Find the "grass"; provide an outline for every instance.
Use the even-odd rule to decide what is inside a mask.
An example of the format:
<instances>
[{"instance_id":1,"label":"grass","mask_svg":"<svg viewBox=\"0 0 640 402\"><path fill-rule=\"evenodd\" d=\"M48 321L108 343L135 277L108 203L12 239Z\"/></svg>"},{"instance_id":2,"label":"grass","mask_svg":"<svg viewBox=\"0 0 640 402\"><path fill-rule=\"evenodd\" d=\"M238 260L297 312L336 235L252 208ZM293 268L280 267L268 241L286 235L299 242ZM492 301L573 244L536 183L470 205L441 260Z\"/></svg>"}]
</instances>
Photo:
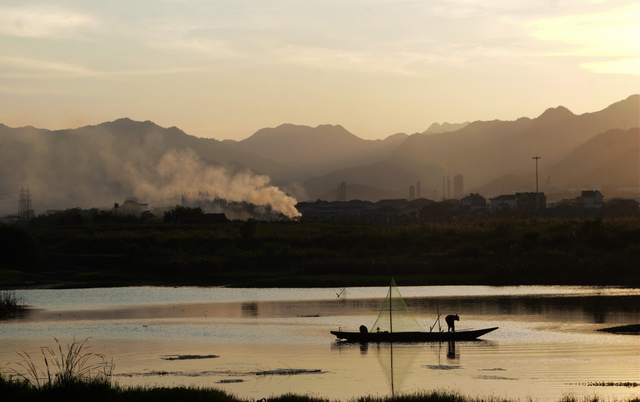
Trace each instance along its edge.
<instances>
[{"instance_id":1,"label":"grass","mask_svg":"<svg viewBox=\"0 0 640 402\"><path fill-rule=\"evenodd\" d=\"M75 384L73 388L35 387L24 382L9 380L0 375L0 392L3 401L11 402L15 401L52 402L60 401L125 402L133 401L140 402L184 401L195 402L203 401L216 402L253 402L253 399L238 398L224 391L210 388L184 387L163 388L159 387L124 387L101 383L84 382ZM347 402L511 402L515 400L493 396L487 397L467 396L456 392L434 390L436 391L421 391L409 394L404 394L393 396L364 396L348 400ZM285 394L278 396L273 396L257 401L274 402L331 402L332 400L325 398L306 395ZM572 395L565 395L558 402L596 402L609 400L596 396L578 398ZM640 398L629 398L627 399L613 399L622 402L639 402Z\"/></svg>"},{"instance_id":2,"label":"grass","mask_svg":"<svg viewBox=\"0 0 640 402\"><path fill-rule=\"evenodd\" d=\"M0 291L0 318L10 314L14 314L24 309L25 308L24 301L16 296L14 292L4 291Z\"/></svg>"},{"instance_id":3,"label":"grass","mask_svg":"<svg viewBox=\"0 0 640 402\"><path fill-rule=\"evenodd\" d=\"M22 360L14 364L19 368L11 368L12 376L36 388L66 389L88 384L105 386L109 385L114 365L112 361L107 360L104 355L86 351L91 347L87 345L88 338L81 342L75 340L64 347L55 337L57 348L41 347L40 350L44 368L36 364L30 355L25 351L18 353Z\"/></svg>"}]
</instances>

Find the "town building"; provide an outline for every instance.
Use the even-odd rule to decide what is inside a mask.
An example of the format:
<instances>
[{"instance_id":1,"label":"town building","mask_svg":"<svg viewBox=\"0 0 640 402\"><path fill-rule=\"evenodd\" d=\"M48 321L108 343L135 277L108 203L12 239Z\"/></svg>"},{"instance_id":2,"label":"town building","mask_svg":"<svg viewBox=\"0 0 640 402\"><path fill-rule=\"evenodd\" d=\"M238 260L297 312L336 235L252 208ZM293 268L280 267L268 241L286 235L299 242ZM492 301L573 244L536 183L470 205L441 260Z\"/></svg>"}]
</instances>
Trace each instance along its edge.
<instances>
[{"instance_id":1,"label":"town building","mask_svg":"<svg viewBox=\"0 0 640 402\"><path fill-rule=\"evenodd\" d=\"M507 194L505 195L500 195L496 197L490 199L490 208L495 211L510 210L516 210L517 206L516 194Z\"/></svg>"},{"instance_id":2,"label":"town building","mask_svg":"<svg viewBox=\"0 0 640 402\"><path fill-rule=\"evenodd\" d=\"M604 198L600 191L596 190L595 191L589 190L583 190L580 196L576 198L576 204L584 208L601 208L604 204Z\"/></svg>"},{"instance_id":3,"label":"town building","mask_svg":"<svg viewBox=\"0 0 640 402\"><path fill-rule=\"evenodd\" d=\"M546 197L544 193L528 192L521 192L515 194L516 198L516 209L524 211L532 211L538 209L542 209L546 208Z\"/></svg>"},{"instance_id":4,"label":"town building","mask_svg":"<svg viewBox=\"0 0 640 402\"><path fill-rule=\"evenodd\" d=\"M466 213L475 211L481 209L487 209L487 204L486 199L477 193L472 193L468 196L464 197L460 200L460 204L459 206L461 210Z\"/></svg>"}]
</instances>

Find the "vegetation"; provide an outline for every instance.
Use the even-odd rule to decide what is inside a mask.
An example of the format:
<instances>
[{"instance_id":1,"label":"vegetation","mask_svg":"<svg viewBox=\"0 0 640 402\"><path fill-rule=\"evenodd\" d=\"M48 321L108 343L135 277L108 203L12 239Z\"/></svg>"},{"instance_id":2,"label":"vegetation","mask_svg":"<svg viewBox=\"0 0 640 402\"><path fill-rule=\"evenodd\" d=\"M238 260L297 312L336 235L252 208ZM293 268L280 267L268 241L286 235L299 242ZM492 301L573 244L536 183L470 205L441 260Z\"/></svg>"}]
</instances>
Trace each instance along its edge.
<instances>
[{"instance_id":1,"label":"vegetation","mask_svg":"<svg viewBox=\"0 0 640 402\"><path fill-rule=\"evenodd\" d=\"M65 388L58 386L35 386L27 382L13 379L0 374L0 393L6 402L19 401L47 402L64 401L106 401L110 402L147 401L181 401L240 402L246 402L250 400L235 397L221 390L209 388L183 387L164 388L156 387L123 387L106 382L98 381L87 381L77 382L73 386ZM436 391L419 392L394 396L364 396L352 399L348 402L491 402L510 401L510 399L493 396L487 397L479 397L467 396L449 391ZM329 399L305 395L286 394L269 397L268 402L329 402ZM572 395L561 397L560 402L597 402L603 400L597 396L578 398ZM617 399L615 400L631 402L639 402L640 398Z\"/></svg>"},{"instance_id":2,"label":"vegetation","mask_svg":"<svg viewBox=\"0 0 640 402\"><path fill-rule=\"evenodd\" d=\"M0 294L0 318L10 314L14 314L24 309L24 303L21 299L16 296L14 292L2 291Z\"/></svg>"},{"instance_id":3,"label":"vegetation","mask_svg":"<svg viewBox=\"0 0 640 402\"><path fill-rule=\"evenodd\" d=\"M512 219L466 220L389 226L383 225L336 225L323 223L293 222L237 221L212 225L179 225L174 223L104 222L85 221L81 224L37 225L21 228L0 227L0 233L11 231L11 249L0 242L3 255L12 254L14 249L22 249L21 256L36 255L26 264L17 256L0 271L0 286L26 287L25 282L51 286L199 285L262 286L352 286L385 285L391 274L403 282L418 285L441 284L567 284L640 286L640 217L609 219Z\"/></svg>"},{"instance_id":4,"label":"vegetation","mask_svg":"<svg viewBox=\"0 0 640 402\"><path fill-rule=\"evenodd\" d=\"M22 358L21 362L15 363L23 370L13 369L12 373L24 382L36 388L46 388L67 389L72 388L78 384L87 385L109 385L114 365L112 361L108 361L104 355L91 353L86 351L90 346L86 345L88 338L81 342L75 340L66 346L66 350L58 340L54 338L57 344L57 350L46 347L40 348L45 369L41 368L36 364L28 353L24 352L18 353Z\"/></svg>"},{"instance_id":5,"label":"vegetation","mask_svg":"<svg viewBox=\"0 0 640 402\"><path fill-rule=\"evenodd\" d=\"M176 206L176 207L164 213L164 219L163 217L165 223L176 223L181 217L192 216L204 215L204 211L199 207L194 208L188 207Z\"/></svg>"}]
</instances>

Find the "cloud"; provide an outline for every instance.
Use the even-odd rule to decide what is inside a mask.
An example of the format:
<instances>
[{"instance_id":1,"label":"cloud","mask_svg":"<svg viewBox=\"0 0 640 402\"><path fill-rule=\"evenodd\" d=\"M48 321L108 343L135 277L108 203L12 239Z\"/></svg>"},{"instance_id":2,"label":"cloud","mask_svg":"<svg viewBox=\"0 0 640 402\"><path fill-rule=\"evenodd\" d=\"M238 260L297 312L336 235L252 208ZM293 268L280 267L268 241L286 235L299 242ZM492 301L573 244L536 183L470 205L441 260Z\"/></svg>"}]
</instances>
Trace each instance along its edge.
<instances>
[{"instance_id":1,"label":"cloud","mask_svg":"<svg viewBox=\"0 0 640 402\"><path fill-rule=\"evenodd\" d=\"M16 67L21 69L40 70L52 71L62 73L66 73L78 76L96 75L95 73L81 66L73 64L61 62L42 60L30 58L20 57L0 56L0 64L8 66Z\"/></svg>"},{"instance_id":2,"label":"cloud","mask_svg":"<svg viewBox=\"0 0 640 402\"><path fill-rule=\"evenodd\" d=\"M640 42L640 3L636 3L625 6L595 13L571 15L536 20L524 24L524 28L529 31L530 35L539 40L560 42L569 45L568 49L550 54L556 56L598 57L619 58L617 60L584 63L580 65L595 72L614 72L631 73L628 67L633 66L633 60L639 56ZM636 75L640 73L636 68Z\"/></svg>"},{"instance_id":3,"label":"cloud","mask_svg":"<svg viewBox=\"0 0 640 402\"><path fill-rule=\"evenodd\" d=\"M626 58L628 59L623 59L611 61L597 62L590 62L581 64L581 67L597 73L625 74L636 75L640 75L640 58Z\"/></svg>"},{"instance_id":4,"label":"cloud","mask_svg":"<svg viewBox=\"0 0 640 402\"><path fill-rule=\"evenodd\" d=\"M23 6L19 7L0 7L0 34L5 35L23 37L34 37L38 38L49 37L68 37L77 35L80 28L84 28L94 26L98 24L98 20L91 15L61 8L52 6Z\"/></svg>"}]
</instances>

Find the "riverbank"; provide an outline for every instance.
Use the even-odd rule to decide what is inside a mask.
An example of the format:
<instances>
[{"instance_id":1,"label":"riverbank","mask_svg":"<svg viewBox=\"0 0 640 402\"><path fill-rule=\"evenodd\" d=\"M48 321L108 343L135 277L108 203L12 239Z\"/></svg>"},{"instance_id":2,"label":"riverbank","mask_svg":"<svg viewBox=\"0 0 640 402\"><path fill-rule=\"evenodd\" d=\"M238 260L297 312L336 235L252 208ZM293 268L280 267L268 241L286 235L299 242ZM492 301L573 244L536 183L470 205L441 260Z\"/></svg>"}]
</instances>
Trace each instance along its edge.
<instances>
[{"instance_id":1,"label":"riverbank","mask_svg":"<svg viewBox=\"0 0 640 402\"><path fill-rule=\"evenodd\" d=\"M79 402L87 401L96 402L125 402L134 401L139 402L152 401L156 402L169 401L173 402L180 401L196 402L200 401L221 402L247 402L254 401L236 397L223 391L211 388L176 387L168 388L123 387L102 381L90 381L78 382L66 387L51 386L47 387L36 387L23 382L13 381L0 376L0 391L3 401L38 402L72 401ZM364 396L347 401L350 402L514 402L517 400L493 396L487 398L470 396L454 392L437 390L390 396ZM330 399L321 398L308 395L285 394L278 396L266 396L258 401L271 402L330 402ZM594 394L588 397L581 398L571 395L567 395L557 401L561 402L588 402L609 401ZM639 397L614 399L619 402L640 402ZM535 397L527 401L536 401Z\"/></svg>"},{"instance_id":2,"label":"riverbank","mask_svg":"<svg viewBox=\"0 0 640 402\"><path fill-rule=\"evenodd\" d=\"M558 219L536 220L482 220L416 224L400 226L348 225L290 222L251 222L251 230L247 230L249 222L234 222L205 226L181 226L173 224L92 224L31 228L0 227L2 254L8 256L0 277L0 288L137 286L146 285L176 286L299 287L385 286L390 275L413 285L595 285L640 286L640 219L633 218L582 220Z\"/></svg>"}]
</instances>

